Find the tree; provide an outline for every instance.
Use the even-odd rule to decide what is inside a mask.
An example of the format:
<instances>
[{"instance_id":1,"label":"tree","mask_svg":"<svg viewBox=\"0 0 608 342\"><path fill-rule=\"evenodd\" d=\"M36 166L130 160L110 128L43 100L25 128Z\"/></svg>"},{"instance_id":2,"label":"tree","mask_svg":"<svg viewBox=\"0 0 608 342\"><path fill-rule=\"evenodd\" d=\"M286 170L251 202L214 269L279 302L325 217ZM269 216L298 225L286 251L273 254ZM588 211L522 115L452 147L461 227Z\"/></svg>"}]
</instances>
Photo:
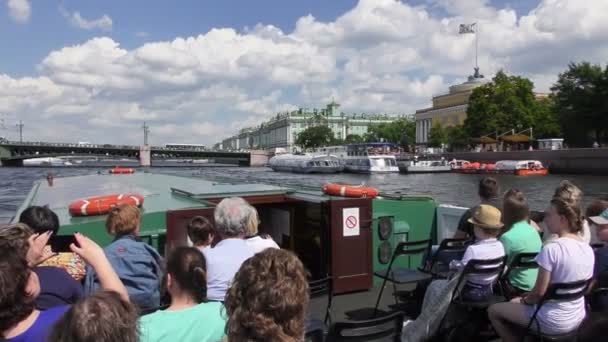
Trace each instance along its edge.
<instances>
[{"instance_id":1,"label":"tree","mask_svg":"<svg viewBox=\"0 0 608 342\"><path fill-rule=\"evenodd\" d=\"M364 142L364 138L362 136L354 134L350 134L345 137L344 142L346 144L360 143Z\"/></svg>"},{"instance_id":2,"label":"tree","mask_svg":"<svg viewBox=\"0 0 608 342\"><path fill-rule=\"evenodd\" d=\"M310 127L299 133L296 139L295 144L300 146L305 149L314 148L334 144L336 140L332 131L329 127L322 125L320 126L316 126Z\"/></svg>"},{"instance_id":3,"label":"tree","mask_svg":"<svg viewBox=\"0 0 608 342\"><path fill-rule=\"evenodd\" d=\"M452 150L457 147L463 147L467 146L469 142L469 138L466 131L462 125L456 125L458 126L453 126L445 128L447 137L447 143Z\"/></svg>"},{"instance_id":4,"label":"tree","mask_svg":"<svg viewBox=\"0 0 608 342\"><path fill-rule=\"evenodd\" d=\"M500 70L491 82L474 89L470 97L467 112L467 117L464 123L464 129L469 137L474 138L496 133L500 134L512 130L522 130L530 128L542 135L557 137L560 133L556 126L556 115L551 106L549 100L537 100L533 91L534 84L529 80L518 76L509 76Z\"/></svg>"},{"instance_id":5,"label":"tree","mask_svg":"<svg viewBox=\"0 0 608 342\"><path fill-rule=\"evenodd\" d=\"M442 125L437 122L435 123L434 123L430 130L429 135L429 146L432 147L442 147L443 145L448 143L448 135L446 130Z\"/></svg>"},{"instance_id":6,"label":"tree","mask_svg":"<svg viewBox=\"0 0 608 342\"><path fill-rule=\"evenodd\" d=\"M370 142L383 141L398 144L405 148L414 143L415 131L415 122L413 118L409 117L402 117L392 122L370 126L364 137L365 141Z\"/></svg>"},{"instance_id":7,"label":"tree","mask_svg":"<svg viewBox=\"0 0 608 342\"><path fill-rule=\"evenodd\" d=\"M557 81L551 89L553 93L552 98L566 139L571 146L588 146L593 141L601 141L602 136L606 137L608 130L608 65L604 69L599 65L592 65L584 61L583 63L570 63L567 70L559 75Z\"/></svg>"}]
</instances>

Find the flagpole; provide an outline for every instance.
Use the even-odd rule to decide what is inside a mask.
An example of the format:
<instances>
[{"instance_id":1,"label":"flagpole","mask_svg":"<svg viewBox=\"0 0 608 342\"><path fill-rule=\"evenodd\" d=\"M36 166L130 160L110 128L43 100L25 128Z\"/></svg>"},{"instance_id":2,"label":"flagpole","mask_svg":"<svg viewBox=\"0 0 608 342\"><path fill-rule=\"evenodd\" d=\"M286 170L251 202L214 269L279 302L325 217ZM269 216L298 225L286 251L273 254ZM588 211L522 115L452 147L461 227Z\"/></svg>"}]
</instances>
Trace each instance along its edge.
<instances>
[{"instance_id":1,"label":"flagpole","mask_svg":"<svg viewBox=\"0 0 608 342\"><path fill-rule=\"evenodd\" d=\"M475 67L478 68L478 43L479 29L479 25L476 24L475 26L476 26L475 34L476 36L476 48L475 63Z\"/></svg>"}]
</instances>

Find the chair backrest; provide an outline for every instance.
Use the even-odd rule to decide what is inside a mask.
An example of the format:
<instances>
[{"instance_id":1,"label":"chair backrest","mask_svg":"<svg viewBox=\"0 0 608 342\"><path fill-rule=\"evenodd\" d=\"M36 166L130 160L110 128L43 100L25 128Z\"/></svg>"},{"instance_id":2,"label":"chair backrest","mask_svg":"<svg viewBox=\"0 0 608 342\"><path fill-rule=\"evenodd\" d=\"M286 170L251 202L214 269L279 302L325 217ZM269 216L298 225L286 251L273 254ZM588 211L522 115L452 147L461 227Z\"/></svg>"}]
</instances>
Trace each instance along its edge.
<instances>
[{"instance_id":1,"label":"chair backrest","mask_svg":"<svg viewBox=\"0 0 608 342\"><path fill-rule=\"evenodd\" d=\"M472 243L472 239L445 239L443 240L442 240L437 251L437 252L441 251L450 250L459 250L466 249L467 246Z\"/></svg>"},{"instance_id":2,"label":"chair backrest","mask_svg":"<svg viewBox=\"0 0 608 342\"><path fill-rule=\"evenodd\" d=\"M538 265L535 259L538 253L520 253L516 255L508 266L507 270L504 274L502 278L506 280L509 276L512 271L516 269L529 269L538 268Z\"/></svg>"},{"instance_id":3,"label":"chair backrest","mask_svg":"<svg viewBox=\"0 0 608 342\"><path fill-rule=\"evenodd\" d=\"M431 244L431 239L426 240L412 241L404 242L400 242L396 247L390 262L389 267L390 267L396 258L402 255L406 255L410 256L415 255L421 255L427 252L430 248Z\"/></svg>"},{"instance_id":4,"label":"chair backrest","mask_svg":"<svg viewBox=\"0 0 608 342\"><path fill-rule=\"evenodd\" d=\"M502 256L502 257L490 259L473 259L468 261L461 274L459 278L458 283L454 291L454 295L459 289L460 285L464 279L468 276L473 275L496 275L498 276L502 274L505 266L506 260L506 256Z\"/></svg>"},{"instance_id":5,"label":"chair backrest","mask_svg":"<svg viewBox=\"0 0 608 342\"><path fill-rule=\"evenodd\" d=\"M527 326L528 331L535 320L537 324L537 330L542 333L540 329L540 325L536 317L541 307L548 301L572 301L584 297L584 296L592 279L587 279L578 281L566 283L558 283L550 284L542 299L538 304Z\"/></svg>"},{"instance_id":6,"label":"chair backrest","mask_svg":"<svg viewBox=\"0 0 608 342\"><path fill-rule=\"evenodd\" d=\"M405 316L403 312L397 312L381 317L364 321L344 322L335 323L331 326L328 334L327 341L362 341L360 342L381 340L384 341L390 340L395 341L401 341L401 333Z\"/></svg>"},{"instance_id":7,"label":"chair backrest","mask_svg":"<svg viewBox=\"0 0 608 342\"><path fill-rule=\"evenodd\" d=\"M452 239L448 238L442 240L439 246L435 252L429 257L426 263L420 270L424 272L432 272L437 264L446 264L454 258L454 253L458 253L458 256L461 257L460 252L464 253L468 245L473 242L469 239ZM440 260L445 255L445 251L453 252L447 256L451 259L449 260Z\"/></svg>"},{"instance_id":8,"label":"chair backrest","mask_svg":"<svg viewBox=\"0 0 608 342\"><path fill-rule=\"evenodd\" d=\"M332 276L328 276L322 279L311 281L309 283L309 288L310 298L317 298L326 295L327 297L327 302L326 313L324 318L324 322L327 323L328 321L331 322L331 310L333 295Z\"/></svg>"}]
</instances>

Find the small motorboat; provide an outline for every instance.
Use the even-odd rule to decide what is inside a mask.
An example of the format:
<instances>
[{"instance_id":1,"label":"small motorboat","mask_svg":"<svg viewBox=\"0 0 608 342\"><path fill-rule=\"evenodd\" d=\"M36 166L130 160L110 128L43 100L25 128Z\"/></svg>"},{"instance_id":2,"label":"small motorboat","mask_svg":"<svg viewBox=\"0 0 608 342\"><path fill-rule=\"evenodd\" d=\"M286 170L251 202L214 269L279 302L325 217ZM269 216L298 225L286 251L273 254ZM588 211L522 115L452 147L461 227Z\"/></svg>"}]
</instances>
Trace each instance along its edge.
<instances>
[{"instance_id":1,"label":"small motorboat","mask_svg":"<svg viewBox=\"0 0 608 342\"><path fill-rule=\"evenodd\" d=\"M109 172L111 174L131 174L135 173L135 169L131 168L122 168L117 166L117 167L110 169Z\"/></svg>"}]
</instances>

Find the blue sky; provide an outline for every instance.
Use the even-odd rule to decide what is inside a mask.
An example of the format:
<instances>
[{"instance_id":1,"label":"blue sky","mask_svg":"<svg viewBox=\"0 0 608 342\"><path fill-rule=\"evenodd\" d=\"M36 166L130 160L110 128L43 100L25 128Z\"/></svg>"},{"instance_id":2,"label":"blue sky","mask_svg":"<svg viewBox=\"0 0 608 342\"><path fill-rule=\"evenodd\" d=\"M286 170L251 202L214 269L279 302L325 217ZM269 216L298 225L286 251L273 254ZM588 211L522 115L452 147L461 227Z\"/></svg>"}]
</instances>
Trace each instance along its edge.
<instances>
[{"instance_id":1,"label":"blue sky","mask_svg":"<svg viewBox=\"0 0 608 342\"><path fill-rule=\"evenodd\" d=\"M0 117L9 128L22 119L26 126L25 139L127 143L138 143L141 137L130 134L145 120L152 126L151 143L179 142L212 144L249 126L255 126L277 113L302 107L321 108L334 98L346 113L386 113L392 115L411 115L418 109L429 107L433 96L445 93L451 85L461 82L473 71L475 35L458 35L458 24L477 22L480 29L479 62L483 73L489 78L498 70L531 78L538 91L547 91L569 62L605 63L608 52L607 0L411 0L264 0L180 1L108 0L102 1L0 0ZM0 136L16 139L16 129L0 129Z\"/></svg>"}]
</instances>

